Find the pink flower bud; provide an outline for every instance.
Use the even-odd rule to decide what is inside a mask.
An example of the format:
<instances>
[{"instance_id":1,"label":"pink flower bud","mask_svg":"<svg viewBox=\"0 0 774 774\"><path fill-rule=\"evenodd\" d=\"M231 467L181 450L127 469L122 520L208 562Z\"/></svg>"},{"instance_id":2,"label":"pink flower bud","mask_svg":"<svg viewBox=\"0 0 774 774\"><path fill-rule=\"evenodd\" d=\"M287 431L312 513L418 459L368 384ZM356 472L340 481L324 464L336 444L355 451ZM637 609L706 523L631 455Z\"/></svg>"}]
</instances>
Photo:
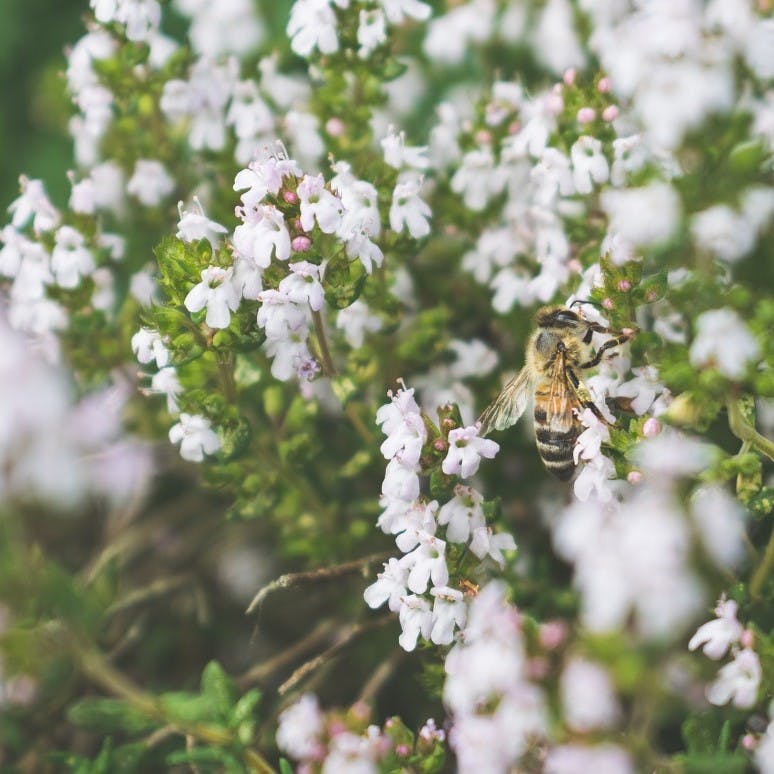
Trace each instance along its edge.
<instances>
[{"instance_id":1,"label":"pink flower bud","mask_svg":"<svg viewBox=\"0 0 774 774\"><path fill-rule=\"evenodd\" d=\"M493 138L491 132L485 129L480 129L482 130L477 131L475 137L476 142L481 145L487 145L491 144Z\"/></svg>"},{"instance_id":2,"label":"pink flower bud","mask_svg":"<svg viewBox=\"0 0 774 774\"><path fill-rule=\"evenodd\" d=\"M743 631L740 637L740 644L745 648L752 648L754 641L754 632L748 628Z\"/></svg>"},{"instance_id":3,"label":"pink flower bud","mask_svg":"<svg viewBox=\"0 0 774 774\"><path fill-rule=\"evenodd\" d=\"M299 202L299 198L296 192L291 190L284 190L282 193L282 197L285 202L289 204L296 204Z\"/></svg>"},{"instance_id":4,"label":"pink flower bud","mask_svg":"<svg viewBox=\"0 0 774 774\"><path fill-rule=\"evenodd\" d=\"M548 674L549 668L549 663L547 659L542 657L535 657L527 660L527 673L529 677L535 680L540 680Z\"/></svg>"},{"instance_id":5,"label":"pink flower bud","mask_svg":"<svg viewBox=\"0 0 774 774\"><path fill-rule=\"evenodd\" d=\"M649 302L654 302L658 299L658 294L653 290L649 290L646 296L646 300Z\"/></svg>"},{"instance_id":6,"label":"pink flower bud","mask_svg":"<svg viewBox=\"0 0 774 774\"><path fill-rule=\"evenodd\" d=\"M621 279L618 284L618 289L622 292L627 292L632 288L631 282L625 279Z\"/></svg>"},{"instance_id":7,"label":"pink flower bud","mask_svg":"<svg viewBox=\"0 0 774 774\"><path fill-rule=\"evenodd\" d=\"M509 124L507 131L510 136L519 132L521 128L521 123L518 121L514 121Z\"/></svg>"},{"instance_id":8,"label":"pink flower bud","mask_svg":"<svg viewBox=\"0 0 774 774\"><path fill-rule=\"evenodd\" d=\"M611 89L611 83L609 78L605 76L598 81L597 88L600 93L608 93Z\"/></svg>"},{"instance_id":9,"label":"pink flower bud","mask_svg":"<svg viewBox=\"0 0 774 774\"><path fill-rule=\"evenodd\" d=\"M329 736L333 737L347 732L348 728L346 724L339 720L332 720L328 726L328 732Z\"/></svg>"},{"instance_id":10,"label":"pink flower bud","mask_svg":"<svg viewBox=\"0 0 774 774\"><path fill-rule=\"evenodd\" d=\"M311 240L308 236L304 235L300 235L293 238L291 245L292 249L296 252L304 252L310 249L312 244Z\"/></svg>"},{"instance_id":11,"label":"pink flower bud","mask_svg":"<svg viewBox=\"0 0 774 774\"><path fill-rule=\"evenodd\" d=\"M577 274L581 274L583 270L582 265L578 259L574 258L568 261L567 265L570 271Z\"/></svg>"},{"instance_id":12,"label":"pink flower bud","mask_svg":"<svg viewBox=\"0 0 774 774\"><path fill-rule=\"evenodd\" d=\"M553 115L559 115L562 111L564 107L564 101L560 94L556 93L552 93L547 96L544 104L547 112Z\"/></svg>"},{"instance_id":13,"label":"pink flower bud","mask_svg":"<svg viewBox=\"0 0 774 774\"><path fill-rule=\"evenodd\" d=\"M635 329L629 328L630 327L625 327L621 329L621 333L626 336L626 337L631 338L635 335Z\"/></svg>"},{"instance_id":14,"label":"pink flower bud","mask_svg":"<svg viewBox=\"0 0 774 774\"><path fill-rule=\"evenodd\" d=\"M632 485L637 485L641 483L643 479L643 475L640 471L632 470L627 475L627 481Z\"/></svg>"},{"instance_id":15,"label":"pink flower bud","mask_svg":"<svg viewBox=\"0 0 774 774\"><path fill-rule=\"evenodd\" d=\"M564 73L562 79L565 85L569 86L574 84L576 77L576 68L568 68Z\"/></svg>"},{"instance_id":16,"label":"pink flower bud","mask_svg":"<svg viewBox=\"0 0 774 774\"><path fill-rule=\"evenodd\" d=\"M749 734L749 733L744 735L741 741L741 744L744 749L751 751L756 748L758 743L756 738L753 734Z\"/></svg>"},{"instance_id":17,"label":"pink flower bud","mask_svg":"<svg viewBox=\"0 0 774 774\"><path fill-rule=\"evenodd\" d=\"M448 446L446 442L439 438L435 441L433 445L436 450L440 452L443 452L447 450Z\"/></svg>"},{"instance_id":18,"label":"pink flower bud","mask_svg":"<svg viewBox=\"0 0 774 774\"><path fill-rule=\"evenodd\" d=\"M613 309L614 305L614 303L612 299L608 297L602 301L602 305L605 309L609 310Z\"/></svg>"},{"instance_id":19,"label":"pink flower bud","mask_svg":"<svg viewBox=\"0 0 774 774\"><path fill-rule=\"evenodd\" d=\"M654 417L650 417L645 422L643 426L643 435L647 438L651 438L656 436L660 433L662 428L659 420Z\"/></svg>"},{"instance_id":20,"label":"pink flower bud","mask_svg":"<svg viewBox=\"0 0 774 774\"><path fill-rule=\"evenodd\" d=\"M541 646L548 650L552 650L560 646L567 636L567 626L562 620L555 620L546 622L540 626L538 634L538 639Z\"/></svg>"},{"instance_id":21,"label":"pink flower bud","mask_svg":"<svg viewBox=\"0 0 774 774\"><path fill-rule=\"evenodd\" d=\"M594 121L596 117L596 113L594 109L590 107L582 107L578 112L576 117L578 122L582 124L586 124Z\"/></svg>"},{"instance_id":22,"label":"pink flower bud","mask_svg":"<svg viewBox=\"0 0 774 774\"><path fill-rule=\"evenodd\" d=\"M395 747L395 752L398 757L407 757L410 753L410 749L408 745L404 744L400 744Z\"/></svg>"},{"instance_id":23,"label":"pink flower bud","mask_svg":"<svg viewBox=\"0 0 774 774\"><path fill-rule=\"evenodd\" d=\"M345 125L341 119L337 117L332 117L326 122L325 127L327 133L332 137L340 137L344 133Z\"/></svg>"},{"instance_id":24,"label":"pink flower bud","mask_svg":"<svg viewBox=\"0 0 774 774\"><path fill-rule=\"evenodd\" d=\"M619 113L619 108L615 105L610 105L604 109L602 113L602 119L606 122L612 122L618 117Z\"/></svg>"}]
</instances>

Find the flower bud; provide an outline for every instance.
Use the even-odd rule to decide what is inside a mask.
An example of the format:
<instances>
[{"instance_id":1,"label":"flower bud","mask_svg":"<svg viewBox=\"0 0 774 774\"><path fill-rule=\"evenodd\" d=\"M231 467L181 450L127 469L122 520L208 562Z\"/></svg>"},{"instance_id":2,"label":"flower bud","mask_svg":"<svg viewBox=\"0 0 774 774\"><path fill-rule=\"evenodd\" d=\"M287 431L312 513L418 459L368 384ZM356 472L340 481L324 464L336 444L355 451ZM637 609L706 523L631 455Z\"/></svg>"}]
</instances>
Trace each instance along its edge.
<instances>
[{"instance_id":1,"label":"flower bud","mask_svg":"<svg viewBox=\"0 0 774 774\"><path fill-rule=\"evenodd\" d=\"M603 110L602 115L602 119L606 122L612 122L618 117L619 113L619 108L615 105L610 105Z\"/></svg>"},{"instance_id":2,"label":"flower bud","mask_svg":"<svg viewBox=\"0 0 774 774\"><path fill-rule=\"evenodd\" d=\"M643 435L647 438L652 438L658 435L661 431L661 423L654 416L647 419L643 425Z\"/></svg>"},{"instance_id":3,"label":"flower bud","mask_svg":"<svg viewBox=\"0 0 774 774\"><path fill-rule=\"evenodd\" d=\"M643 479L643 475L640 471L636 470L631 470L627 475L627 481L632 485L637 485L641 483Z\"/></svg>"},{"instance_id":4,"label":"flower bud","mask_svg":"<svg viewBox=\"0 0 774 774\"><path fill-rule=\"evenodd\" d=\"M592 108L587 106L580 109L579 110L576 117L578 122L582 124L590 123L595 120L596 116L596 111Z\"/></svg>"},{"instance_id":5,"label":"flower bud","mask_svg":"<svg viewBox=\"0 0 774 774\"><path fill-rule=\"evenodd\" d=\"M294 238L291 243L292 249L296 252L304 252L310 249L312 243L310 238L305 235L299 235Z\"/></svg>"}]
</instances>

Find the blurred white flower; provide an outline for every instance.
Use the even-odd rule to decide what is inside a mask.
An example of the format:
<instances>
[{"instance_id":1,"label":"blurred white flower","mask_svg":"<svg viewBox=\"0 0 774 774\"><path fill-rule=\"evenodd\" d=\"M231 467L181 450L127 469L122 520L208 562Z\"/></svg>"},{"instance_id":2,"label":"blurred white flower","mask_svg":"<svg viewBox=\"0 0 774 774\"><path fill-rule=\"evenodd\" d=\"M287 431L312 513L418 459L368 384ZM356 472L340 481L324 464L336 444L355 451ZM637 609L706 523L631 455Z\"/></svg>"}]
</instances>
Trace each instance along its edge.
<instances>
[{"instance_id":1,"label":"blurred white flower","mask_svg":"<svg viewBox=\"0 0 774 774\"><path fill-rule=\"evenodd\" d=\"M560 681L560 692L565 722L571 730L583 733L594 730L613 727L620 716L620 709L610 677L605 669L600 665L579 657L573 657L563 670Z\"/></svg>"},{"instance_id":2,"label":"blurred white flower","mask_svg":"<svg viewBox=\"0 0 774 774\"><path fill-rule=\"evenodd\" d=\"M680 222L682 206L678 195L671 185L661 182L653 182L643 187L624 189L608 189L601 193L601 204L610 219L610 228L619 234L632 245L645 247L657 245L667 242L675 232ZM649 213L647 218L642 217L643 212Z\"/></svg>"},{"instance_id":3,"label":"blurred white flower","mask_svg":"<svg viewBox=\"0 0 774 774\"><path fill-rule=\"evenodd\" d=\"M718 601L715 611L717 618L703 624L699 627L688 643L688 648L692 651L701 646L704 653L709 659L718 660L724 656L730 647L738 642L743 631L743 627L736 617L738 606L735 601L722 598Z\"/></svg>"},{"instance_id":4,"label":"blurred white flower","mask_svg":"<svg viewBox=\"0 0 774 774\"><path fill-rule=\"evenodd\" d=\"M739 709L748 709L756 703L758 691L762 675L759 657L751 648L743 648L736 653L733 661L723 666L719 671L716 680L707 687L706 694L709 702L718 706L726 704L730 701Z\"/></svg>"},{"instance_id":5,"label":"blurred white flower","mask_svg":"<svg viewBox=\"0 0 774 774\"><path fill-rule=\"evenodd\" d=\"M135 164L134 172L127 184L127 191L145 206L153 207L158 205L174 191L175 182L161 162L157 160L147 159L138 159Z\"/></svg>"},{"instance_id":6,"label":"blurred white flower","mask_svg":"<svg viewBox=\"0 0 774 774\"><path fill-rule=\"evenodd\" d=\"M319 708L316 697L310 694L305 694L296 702L279 714L276 738L278 747L285 752L298 760L306 759L315 757L323 748L320 738L323 732L323 715Z\"/></svg>"},{"instance_id":7,"label":"blurred white flower","mask_svg":"<svg viewBox=\"0 0 774 774\"><path fill-rule=\"evenodd\" d=\"M760 351L758 343L746 325L736 312L730 309L724 308L701 313L696 319L695 324L697 333L691 346L689 356L691 364L697 367L713 367L730 379L740 380L745 374L749 364L757 358Z\"/></svg>"}]
</instances>

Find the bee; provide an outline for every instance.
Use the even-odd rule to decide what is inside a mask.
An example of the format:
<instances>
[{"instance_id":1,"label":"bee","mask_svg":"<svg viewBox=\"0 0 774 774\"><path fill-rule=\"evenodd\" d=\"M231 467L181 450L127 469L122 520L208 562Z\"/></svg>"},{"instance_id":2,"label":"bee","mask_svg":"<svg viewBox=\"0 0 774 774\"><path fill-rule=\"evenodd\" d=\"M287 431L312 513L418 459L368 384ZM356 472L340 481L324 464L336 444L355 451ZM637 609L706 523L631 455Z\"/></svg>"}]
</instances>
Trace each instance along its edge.
<instances>
[{"instance_id":1,"label":"bee","mask_svg":"<svg viewBox=\"0 0 774 774\"><path fill-rule=\"evenodd\" d=\"M587 320L570 308L559 306L547 306L538 310L535 318L536 328L526 347L525 365L505 386L499 395L480 416L480 435L485 435L492 430L502 430L516 423L527 407L530 397L534 396L534 424L537 449L547 469L561 480L570 480L577 467L573 457L575 442L584 429L578 415L583 408L589 408L602 422L607 422L593 401L590 392L579 375L580 371L597 366L606 352L630 339L634 335L632 330L617 331ZM594 353L590 344L594 332L613 335Z\"/></svg>"}]
</instances>

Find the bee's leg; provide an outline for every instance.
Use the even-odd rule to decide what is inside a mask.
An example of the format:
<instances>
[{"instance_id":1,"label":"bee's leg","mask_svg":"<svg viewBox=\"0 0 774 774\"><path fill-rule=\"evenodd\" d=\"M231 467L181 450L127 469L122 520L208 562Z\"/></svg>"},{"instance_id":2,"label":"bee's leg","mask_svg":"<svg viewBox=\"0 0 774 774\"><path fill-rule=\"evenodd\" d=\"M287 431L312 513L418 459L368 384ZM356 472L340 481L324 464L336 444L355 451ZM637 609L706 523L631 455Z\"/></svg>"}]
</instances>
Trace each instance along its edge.
<instances>
[{"instance_id":1,"label":"bee's leg","mask_svg":"<svg viewBox=\"0 0 774 774\"><path fill-rule=\"evenodd\" d=\"M595 366L599 364L605 352L626 342L631 338L631 333L615 332L619 334L614 338L607 341L600 347L592 358L585 362L578 366L583 369L587 369ZM603 329L598 332L609 332L609 329Z\"/></svg>"},{"instance_id":2,"label":"bee's leg","mask_svg":"<svg viewBox=\"0 0 774 774\"><path fill-rule=\"evenodd\" d=\"M612 425L602 414L594 402L588 388L585 384L577 375L570 366L565 366L565 374L577 397L579 402L583 408L590 409L598 420L608 426Z\"/></svg>"}]
</instances>

